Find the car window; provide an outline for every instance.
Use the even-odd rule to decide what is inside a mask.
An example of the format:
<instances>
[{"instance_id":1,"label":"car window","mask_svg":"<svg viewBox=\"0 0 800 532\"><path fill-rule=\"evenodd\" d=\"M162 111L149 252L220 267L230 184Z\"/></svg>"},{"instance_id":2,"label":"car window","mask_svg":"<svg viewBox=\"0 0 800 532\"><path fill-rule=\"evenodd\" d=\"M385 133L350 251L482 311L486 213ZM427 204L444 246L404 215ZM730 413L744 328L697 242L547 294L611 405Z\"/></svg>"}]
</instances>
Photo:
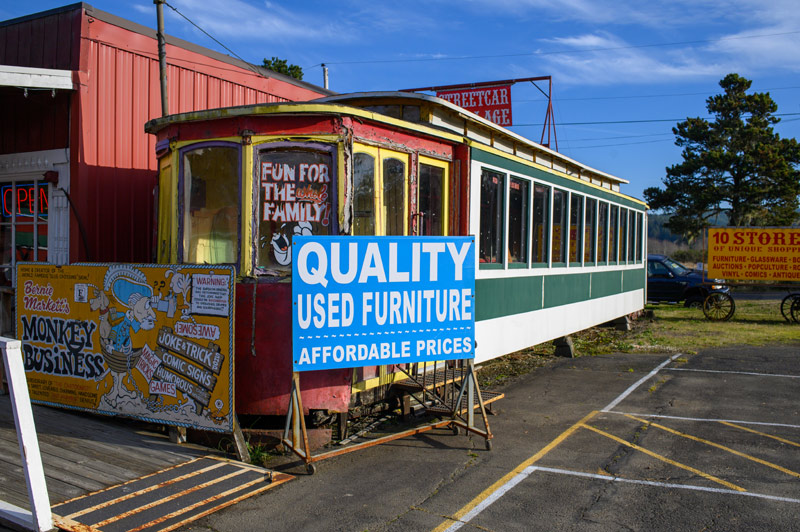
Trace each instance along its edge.
<instances>
[{"instance_id":1,"label":"car window","mask_svg":"<svg viewBox=\"0 0 800 532\"><path fill-rule=\"evenodd\" d=\"M676 275L686 275L692 271L679 263L673 260L668 258L664 258L663 263L668 268Z\"/></svg>"},{"instance_id":2,"label":"car window","mask_svg":"<svg viewBox=\"0 0 800 532\"><path fill-rule=\"evenodd\" d=\"M648 261L648 276L664 276L670 273L670 271L665 265L660 262L654 261Z\"/></svg>"}]
</instances>

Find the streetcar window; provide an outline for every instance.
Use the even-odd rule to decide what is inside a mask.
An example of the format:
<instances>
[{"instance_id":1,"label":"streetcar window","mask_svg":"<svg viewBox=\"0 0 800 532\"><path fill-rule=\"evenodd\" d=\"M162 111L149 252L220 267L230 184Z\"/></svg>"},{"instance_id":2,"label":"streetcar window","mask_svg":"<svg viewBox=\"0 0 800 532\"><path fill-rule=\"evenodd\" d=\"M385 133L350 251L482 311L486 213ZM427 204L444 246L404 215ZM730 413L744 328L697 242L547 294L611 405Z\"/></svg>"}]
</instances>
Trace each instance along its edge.
<instances>
[{"instance_id":1,"label":"streetcar window","mask_svg":"<svg viewBox=\"0 0 800 532\"><path fill-rule=\"evenodd\" d=\"M618 253L619 245L618 241L619 215L619 207L611 204L610 211L609 238L609 262L613 263L618 261Z\"/></svg>"},{"instance_id":2,"label":"streetcar window","mask_svg":"<svg viewBox=\"0 0 800 532\"><path fill-rule=\"evenodd\" d=\"M609 207L608 203L600 202L598 210L598 226L597 230L598 242L598 262L605 262L610 259L607 258L608 250L608 215Z\"/></svg>"},{"instance_id":3,"label":"streetcar window","mask_svg":"<svg viewBox=\"0 0 800 532\"><path fill-rule=\"evenodd\" d=\"M509 262L520 263L527 263L529 204L529 181L511 178L509 184L508 239L508 254Z\"/></svg>"},{"instance_id":4,"label":"streetcar window","mask_svg":"<svg viewBox=\"0 0 800 532\"><path fill-rule=\"evenodd\" d=\"M636 214L634 210L629 210L628 231L629 236L628 241L628 262L632 263L635 259L636 245L636 235L637 231L636 222Z\"/></svg>"},{"instance_id":5,"label":"streetcar window","mask_svg":"<svg viewBox=\"0 0 800 532\"><path fill-rule=\"evenodd\" d=\"M443 202L444 168L428 164L420 163L419 168L419 190L418 211L421 215L418 221L421 226L419 234L426 236L436 236L443 235Z\"/></svg>"},{"instance_id":6,"label":"streetcar window","mask_svg":"<svg viewBox=\"0 0 800 532\"><path fill-rule=\"evenodd\" d=\"M619 242L619 262L622 263L626 262L627 257L628 227L628 209L620 208Z\"/></svg>"},{"instance_id":7,"label":"streetcar window","mask_svg":"<svg viewBox=\"0 0 800 532\"><path fill-rule=\"evenodd\" d=\"M391 236L401 236L405 234L405 163L399 159L393 158L385 158L383 161L383 201L385 209L386 219L386 230L385 234Z\"/></svg>"},{"instance_id":8,"label":"streetcar window","mask_svg":"<svg viewBox=\"0 0 800 532\"><path fill-rule=\"evenodd\" d=\"M294 235L327 235L332 233L332 189L333 170L331 153L307 149L265 149L260 151L256 161L258 174L258 224L256 265L260 268L278 272L291 272L291 240Z\"/></svg>"},{"instance_id":9,"label":"streetcar window","mask_svg":"<svg viewBox=\"0 0 800 532\"><path fill-rule=\"evenodd\" d=\"M375 184L375 165L373 156L365 153L356 153L354 157L353 170L353 222L352 235L375 235L375 228L374 190Z\"/></svg>"},{"instance_id":10,"label":"streetcar window","mask_svg":"<svg viewBox=\"0 0 800 532\"><path fill-rule=\"evenodd\" d=\"M596 232L596 206L597 202L595 199L587 198L585 208L584 252L584 263L591 263L595 262L596 243L597 230Z\"/></svg>"},{"instance_id":11,"label":"streetcar window","mask_svg":"<svg viewBox=\"0 0 800 532\"><path fill-rule=\"evenodd\" d=\"M550 187L537 184L534 185L533 226L533 257L532 262L537 263L547 263L548 249L549 222L550 200Z\"/></svg>"},{"instance_id":12,"label":"streetcar window","mask_svg":"<svg viewBox=\"0 0 800 532\"><path fill-rule=\"evenodd\" d=\"M239 151L238 147L212 146L190 150L183 154L183 217L182 221L183 235L183 260L189 263L212 264L233 263L237 261L238 247L239 204Z\"/></svg>"},{"instance_id":13,"label":"streetcar window","mask_svg":"<svg viewBox=\"0 0 800 532\"><path fill-rule=\"evenodd\" d=\"M570 220L569 243L569 261L573 263L579 263L581 259L581 248L583 232L583 196L572 193L570 203Z\"/></svg>"},{"instance_id":14,"label":"streetcar window","mask_svg":"<svg viewBox=\"0 0 800 532\"><path fill-rule=\"evenodd\" d=\"M504 175L484 169L481 176L480 221L479 252L479 260L483 263L502 263L503 235L504 189Z\"/></svg>"},{"instance_id":15,"label":"streetcar window","mask_svg":"<svg viewBox=\"0 0 800 532\"><path fill-rule=\"evenodd\" d=\"M643 213L637 213L637 220L636 243L636 261L641 263L643 256L642 247L643 217Z\"/></svg>"},{"instance_id":16,"label":"streetcar window","mask_svg":"<svg viewBox=\"0 0 800 532\"><path fill-rule=\"evenodd\" d=\"M553 192L552 235L552 252L551 257L553 263L565 263L567 255L566 253L567 221L567 192L555 188Z\"/></svg>"}]
</instances>

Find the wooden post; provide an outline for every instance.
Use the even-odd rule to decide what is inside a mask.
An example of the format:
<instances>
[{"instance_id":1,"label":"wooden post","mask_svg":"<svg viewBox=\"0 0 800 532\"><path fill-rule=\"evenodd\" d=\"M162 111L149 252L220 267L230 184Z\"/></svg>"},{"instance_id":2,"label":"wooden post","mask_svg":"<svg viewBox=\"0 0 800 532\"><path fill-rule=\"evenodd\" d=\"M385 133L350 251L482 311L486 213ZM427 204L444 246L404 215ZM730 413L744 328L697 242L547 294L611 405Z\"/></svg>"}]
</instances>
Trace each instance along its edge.
<instances>
[{"instance_id":1,"label":"wooden post","mask_svg":"<svg viewBox=\"0 0 800 532\"><path fill-rule=\"evenodd\" d=\"M43 532L54 528L48 493L34 422L21 351L21 341L0 337L0 342L6 371L22 461L25 473L31 510L30 511L5 503L0 506L0 521L4 520L16 526Z\"/></svg>"},{"instance_id":2,"label":"wooden post","mask_svg":"<svg viewBox=\"0 0 800 532\"><path fill-rule=\"evenodd\" d=\"M238 417L234 413L233 418L233 436L238 458L242 462L250 463L251 459L246 441L238 421Z\"/></svg>"}]
</instances>

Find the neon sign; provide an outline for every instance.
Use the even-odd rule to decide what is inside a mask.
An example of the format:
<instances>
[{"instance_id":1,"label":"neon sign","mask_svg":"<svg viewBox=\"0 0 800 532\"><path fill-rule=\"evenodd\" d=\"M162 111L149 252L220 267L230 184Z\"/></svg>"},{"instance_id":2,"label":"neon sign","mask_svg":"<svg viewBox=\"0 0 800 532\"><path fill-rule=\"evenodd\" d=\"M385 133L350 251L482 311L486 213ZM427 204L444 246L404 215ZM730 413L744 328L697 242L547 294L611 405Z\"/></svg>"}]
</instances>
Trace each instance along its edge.
<instances>
[{"instance_id":1,"label":"neon sign","mask_svg":"<svg viewBox=\"0 0 800 532\"><path fill-rule=\"evenodd\" d=\"M15 205L17 206L16 211L16 216L34 216L35 208L35 201L38 187L38 211L39 216L46 217L49 211L49 207L46 186L39 185L39 187L32 183L15 186L11 185L6 185L0 188L0 194L2 194L2 211L4 217L11 217Z\"/></svg>"}]
</instances>

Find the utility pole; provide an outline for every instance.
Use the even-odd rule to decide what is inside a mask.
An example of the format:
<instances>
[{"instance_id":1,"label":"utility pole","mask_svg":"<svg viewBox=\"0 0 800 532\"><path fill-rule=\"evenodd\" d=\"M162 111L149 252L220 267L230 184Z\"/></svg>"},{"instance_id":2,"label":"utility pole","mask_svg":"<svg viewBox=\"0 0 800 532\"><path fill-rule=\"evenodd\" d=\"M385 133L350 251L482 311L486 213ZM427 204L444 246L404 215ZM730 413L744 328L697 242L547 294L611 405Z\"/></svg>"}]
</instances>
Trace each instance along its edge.
<instances>
[{"instance_id":1,"label":"utility pole","mask_svg":"<svg viewBox=\"0 0 800 532\"><path fill-rule=\"evenodd\" d=\"M157 8L157 34L158 46L159 68L161 95L161 100L162 116L169 115L167 78L166 71L166 55L163 10L163 5L167 0L152 0Z\"/></svg>"},{"instance_id":2,"label":"utility pole","mask_svg":"<svg viewBox=\"0 0 800 532\"><path fill-rule=\"evenodd\" d=\"M323 87L326 89L330 88L329 87L328 70L327 66L323 63L324 64L321 64L323 72Z\"/></svg>"}]
</instances>

